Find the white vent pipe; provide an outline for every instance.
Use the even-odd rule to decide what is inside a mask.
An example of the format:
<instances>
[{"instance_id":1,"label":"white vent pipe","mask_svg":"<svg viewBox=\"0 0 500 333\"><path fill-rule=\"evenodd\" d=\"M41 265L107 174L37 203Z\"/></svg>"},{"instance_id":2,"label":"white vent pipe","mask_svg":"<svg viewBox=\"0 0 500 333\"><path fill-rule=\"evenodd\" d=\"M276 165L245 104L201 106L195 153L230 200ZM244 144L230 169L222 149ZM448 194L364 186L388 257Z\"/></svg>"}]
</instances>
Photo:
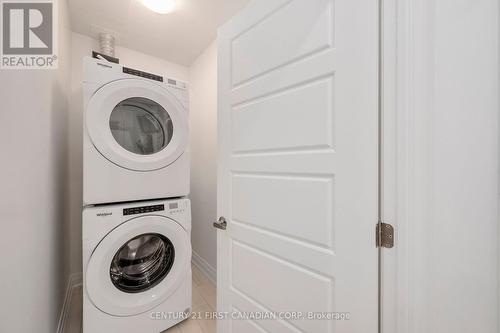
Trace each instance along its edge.
<instances>
[{"instance_id":1,"label":"white vent pipe","mask_svg":"<svg viewBox=\"0 0 500 333\"><path fill-rule=\"evenodd\" d=\"M101 53L108 56L114 57L115 51L115 37L110 33L99 33L99 37L100 53Z\"/></svg>"}]
</instances>

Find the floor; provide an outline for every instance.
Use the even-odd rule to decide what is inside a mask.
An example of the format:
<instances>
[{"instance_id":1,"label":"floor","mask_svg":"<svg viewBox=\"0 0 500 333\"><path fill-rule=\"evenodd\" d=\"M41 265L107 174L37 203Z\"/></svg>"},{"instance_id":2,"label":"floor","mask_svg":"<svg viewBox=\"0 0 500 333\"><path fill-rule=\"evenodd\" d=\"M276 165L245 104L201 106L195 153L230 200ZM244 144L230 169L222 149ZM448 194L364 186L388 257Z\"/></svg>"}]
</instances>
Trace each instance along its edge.
<instances>
[{"instance_id":1,"label":"floor","mask_svg":"<svg viewBox=\"0 0 500 333\"><path fill-rule=\"evenodd\" d=\"M216 308L216 289L213 283L194 265L192 267L193 274L192 287L192 300L193 312L199 313L214 312ZM216 322L212 319L189 319L163 332L164 333L216 333ZM80 287L76 291L76 295L72 299L69 321L66 333L80 333L82 321L82 288Z\"/></svg>"}]
</instances>

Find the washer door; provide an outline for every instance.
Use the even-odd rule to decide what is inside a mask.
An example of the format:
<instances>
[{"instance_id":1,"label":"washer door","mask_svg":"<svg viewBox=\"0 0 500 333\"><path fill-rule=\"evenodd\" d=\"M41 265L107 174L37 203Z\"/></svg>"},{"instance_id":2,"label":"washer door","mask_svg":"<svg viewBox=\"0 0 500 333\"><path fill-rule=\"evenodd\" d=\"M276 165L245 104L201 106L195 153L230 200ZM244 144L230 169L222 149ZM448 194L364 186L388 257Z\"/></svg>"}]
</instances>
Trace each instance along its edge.
<instances>
[{"instance_id":1,"label":"washer door","mask_svg":"<svg viewBox=\"0 0 500 333\"><path fill-rule=\"evenodd\" d=\"M116 316L128 316L140 314L152 309L167 299L179 286L185 279L190 263L191 251L188 233L177 223L169 218L158 216L143 216L125 222L114 229L103 238L96 248L91 256L87 267L86 278L86 286L87 292L93 304L102 311L108 314Z\"/></svg>"},{"instance_id":2,"label":"washer door","mask_svg":"<svg viewBox=\"0 0 500 333\"><path fill-rule=\"evenodd\" d=\"M188 140L188 123L187 112L178 99L163 87L155 83L143 80L133 79L122 79L107 84L100 88L92 97L87 107L86 118L86 128L93 144L104 157L115 164L124 168L137 171L150 171L160 169L167 166L176 160L185 151Z\"/></svg>"}]
</instances>

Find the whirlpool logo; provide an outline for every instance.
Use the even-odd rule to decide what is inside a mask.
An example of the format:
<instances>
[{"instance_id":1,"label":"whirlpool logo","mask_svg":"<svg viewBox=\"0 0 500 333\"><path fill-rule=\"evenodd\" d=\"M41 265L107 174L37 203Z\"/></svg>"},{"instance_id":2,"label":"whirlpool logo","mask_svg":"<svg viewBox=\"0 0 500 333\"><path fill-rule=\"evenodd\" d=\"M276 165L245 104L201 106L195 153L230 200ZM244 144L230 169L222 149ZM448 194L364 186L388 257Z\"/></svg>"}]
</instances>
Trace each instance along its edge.
<instances>
[{"instance_id":1,"label":"whirlpool logo","mask_svg":"<svg viewBox=\"0 0 500 333\"><path fill-rule=\"evenodd\" d=\"M24 1L0 0L1 6L2 50L0 66L3 69L48 69L57 68L57 57L56 52L57 48L56 27L57 27L55 5L53 1L42 0L38 1Z\"/></svg>"},{"instance_id":2,"label":"whirlpool logo","mask_svg":"<svg viewBox=\"0 0 500 333\"><path fill-rule=\"evenodd\" d=\"M112 212L103 212L95 214L99 217L104 217L113 215L112 214Z\"/></svg>"}]
</instances>

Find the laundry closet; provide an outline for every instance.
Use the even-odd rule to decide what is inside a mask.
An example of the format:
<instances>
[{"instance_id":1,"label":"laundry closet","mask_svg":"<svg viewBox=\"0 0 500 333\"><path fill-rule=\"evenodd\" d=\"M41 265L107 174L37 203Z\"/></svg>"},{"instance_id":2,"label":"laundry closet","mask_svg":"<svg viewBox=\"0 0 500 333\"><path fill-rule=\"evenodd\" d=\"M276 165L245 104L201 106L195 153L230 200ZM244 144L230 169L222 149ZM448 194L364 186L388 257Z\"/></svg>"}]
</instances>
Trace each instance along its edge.
<instances>
[{"instance_id":1,"label":"laundry closet","mask_svg":"<svg viewBox=\"0 0 500 333\"><path fill-rule=\"evenodd\" d=\"M54 45L59 67L48 70L0 70L1 143L5 156L2 189L6 257L0 276L6 277L0 305L0 332L76 333L117 332L166 333L359 332L368 333L457 332L499 333L499 301L499 80L500 10L498 0L459 1L443 0L54 0ZM23 124L22 137L16 131Z\"/></svg>"}]
</instances>

